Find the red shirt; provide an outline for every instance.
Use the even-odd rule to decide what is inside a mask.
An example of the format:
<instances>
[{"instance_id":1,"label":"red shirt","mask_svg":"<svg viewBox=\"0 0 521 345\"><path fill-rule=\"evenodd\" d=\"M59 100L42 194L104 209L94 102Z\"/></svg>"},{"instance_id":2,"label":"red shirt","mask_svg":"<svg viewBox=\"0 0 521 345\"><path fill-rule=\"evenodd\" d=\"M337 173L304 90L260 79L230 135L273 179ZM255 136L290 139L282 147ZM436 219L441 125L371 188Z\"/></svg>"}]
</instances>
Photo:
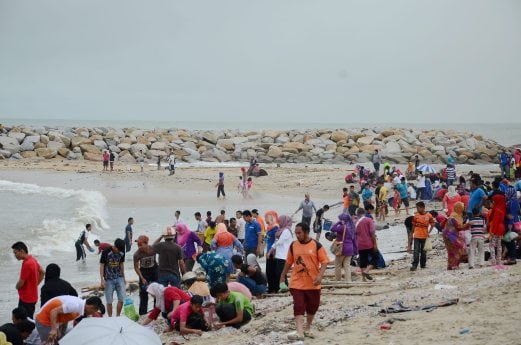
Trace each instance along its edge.
<instances>
[{"instance_id":1,"label":"red shirt","mask_svg":"<svg viewBox=\"0 0 521 345\"><path fill-rule=\"evenodd\" d=\"M194 313L194 312L191 307L191 303L188 301L179 306L173 313L171 317L171 323L173 327L176 323L186 323L187 320L190 315Z\"/></svg>"},{"instance_id":2,"label":"red shirt","mask_svg":"<svg viewBox=\"0 0 521 345\"><path fill-rule=\"evenodd\" d=\"M182 290L176 287L168 286L170 287L165 288L164 293L164 298L165 310L168 312L172 310L174 301L188 302L188 305L191 298L189 294ZM150 313L148 317L155 321L161 312L160 308L155 307Z\"/></svg>"},{"instance_id":3,"label":"red shirt","mask_svg":"<svg viewBox=\"0 0 521 345\"><path fill-rule=\"evenodd\" d=\"M22 280L24 280L24 284L18 291L19 297L22 302L29 303L36 303L38 300L38 282L40 267L40 265L34 257L29 254L23 261L21 269L20 278Z\"/></svg>"},{"instance_id":4,"label":"red shirt","mask_svg":"<svg viewBox=\"0 0 521 345\"><path fill-rule=\"evenodd\" d=\"M99 254L104 251L104 250L112 247L112 245L108 243L101 243L101 241L98 247L98 254Z\"/></svg>"}]
</instances>

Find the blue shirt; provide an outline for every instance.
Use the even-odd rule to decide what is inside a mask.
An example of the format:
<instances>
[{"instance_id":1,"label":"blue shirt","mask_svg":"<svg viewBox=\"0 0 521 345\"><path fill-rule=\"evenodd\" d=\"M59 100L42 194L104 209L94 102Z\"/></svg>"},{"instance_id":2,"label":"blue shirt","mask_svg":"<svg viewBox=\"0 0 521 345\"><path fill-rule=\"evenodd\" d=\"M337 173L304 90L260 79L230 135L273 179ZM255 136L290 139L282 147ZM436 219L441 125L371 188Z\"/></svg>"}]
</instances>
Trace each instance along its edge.
<instances>
[{"instance_id":1,"label":"blue shirt","mask_svg":"<svg viewBox=\"0 0 521 345\"><path fill-rule=\"evenodd\" d=\"M368 188L364 188L364 190L362 192L362 197L363 201L366 201L371 199L373 195L372 191Z\"/></svg>"},{"instance_id":2,"label":"blue shirt","mask_svg":"<svg viewBox=\"0 0 521 345\"><path fill-rule=\"evenodd\" d=\"M132 228L131 224L127 224L126 228L125 229L125 239L128 240L130 239L128 235L129 235L129 232L131 236L132 234Z\"/></svg>"},{"instance_id":3,"label":"blue shirt","mask_svg":"<svg viewBox=\"0 0 521 345\"><path fill-rule=\"evenodd\" d=\"M266 251L268 252L272 247L275 241L275 235L279 228L278 226L274 226L271 230L266 233L266 239L267 247Z\"/></svg>"},{"instance_id":4,"label":"blue shirt","mask_svg":"<svg viewBox=\"0 0 521 345\"><path fill-rule=\"evenodd\" d=\"M479 209L481 210L481 206L483 199L484 196L486 196L485 192L480 188L476 188L470 192L468 208L467 212L471 214L473 209L479 205Z\"/></svg>"},{"instance_id":5,"label":"blue shirt","mask_svg":"<svg viewBox=\"0 0 521 345\"><path fill-rule=\"evenodd\" d=\"M400 196L401 199L405 199L408 198L407 185L406 183L400 183L396 186L399 192Z\"/></svg>"},{"instance_id":6,"label":"blue shirt","mask_svg":"<svg viewBox=\"0 0 521 345\"><path fill-rule=\"evenodd\" d=\"M252 248L257 248L258 244L258 235L261 231L260 224L257 222L252 220L251 222L246 222L245 227L245 238L244 247L245 249Z\"/></svg>"},{"instance_id":7,"label":"blue shirt","mask_svg":"<svg viewBox=\"0 0 521 345\"><path fill-rule=\"evenodd\" d=\"M521 191L521 180L520 180L516 182L515 185L516 191Z\"/></svg>"}]
</instances>

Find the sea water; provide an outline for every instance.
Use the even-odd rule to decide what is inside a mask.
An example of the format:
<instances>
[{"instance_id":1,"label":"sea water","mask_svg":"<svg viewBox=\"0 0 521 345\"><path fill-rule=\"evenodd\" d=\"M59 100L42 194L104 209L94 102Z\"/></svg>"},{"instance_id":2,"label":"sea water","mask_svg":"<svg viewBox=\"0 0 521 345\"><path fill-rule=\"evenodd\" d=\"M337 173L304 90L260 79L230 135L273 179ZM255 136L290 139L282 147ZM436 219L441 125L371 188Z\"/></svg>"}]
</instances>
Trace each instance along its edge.
<instances>
[{"instance_id":1,"label":"sea water","mask_svg":"<svg viewBox=\"0 0 521 345\"><path fill-rule=\"evenodd\" d=\"M96 190L81 189L80 177L66 183L61 183L64 187L42 186L31 183L14 182L0 179L0 239L0 322L8 322L10 312L17 304L18 296L14 286L18 279L21 263L15 259L10 246L17 241L23 241L28 245L30 254L35 256L44 269L50 263L57 263L61 268L61 277L69 281L78 289L99 284L99 255L87 252L87 262L76 261L74 243L87 223L93 224L93 230L88 239L93 246L93 240L97 238L104 242L112 243L118 236L122 239L128 216L135 218L134 235L147 234L153 242L166 226L172 223L174 205L148 205L141 199L157 192L145 183L138 183L134 181L104 182L101 177L91 176ZM187 192L173 190L168 193L175 193L175 198L180 200L174 208L180 210L185 221L191 229L195 228L193 212L211 210L216 214L220 209L226 209L227 217L234 216L236 209L257 208L261 210L275 209L281 214L292 214L300 202L300 198L282 195L256 194L254 199L243 199L230 193L227 199L216 201L213 189L207 193L197 192L198 198L191 197L191 203L183 203ZM385 259L390 260L404 254L385 254L403 250L407 239L402 225L378 232L380 250L384 253ZM50 180L56 185L55 175L35 172L19 173L24 181L38 175L48 185ZM112 188L118 190L124 198L134 199L123 203L109 203L105 194ZM137 279L133 270L132 257L128 254L125 266L127 280ZM341 211L340 207L333 208L324 216L334 222ZM318 206L333 200L313 199ZM322 237L322 244L329 249L330 243ZM295 220L300 222L300 216L295 216ZM130 255L137 249L134 245Z\"/></svg>"}]
</instances>

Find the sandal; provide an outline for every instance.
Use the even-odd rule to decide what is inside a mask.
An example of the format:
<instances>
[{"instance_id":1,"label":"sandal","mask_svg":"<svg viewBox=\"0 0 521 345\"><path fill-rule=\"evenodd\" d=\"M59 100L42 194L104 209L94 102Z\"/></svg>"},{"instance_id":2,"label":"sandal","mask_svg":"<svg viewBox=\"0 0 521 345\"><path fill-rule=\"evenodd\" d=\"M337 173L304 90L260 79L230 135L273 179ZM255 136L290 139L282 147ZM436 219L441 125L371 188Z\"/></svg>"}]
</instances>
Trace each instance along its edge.
<instances>
[{"instance_id":1,"label":"sandal","mask_svg":"<svg viewBox=\"0 0 521 345\"><path fill-rule=\"evenodd\" d=\"M371 281L373 280L373 277L367 273L365 272L361 275L367 279Z\"/></svg>"},{"instance_id":2,"label":"sandal","mask_svg":"<svg viewBox=\"0 0 521 345\"><path fill-rule=\"evenodd\" d=\"M304 337L303 335L295 334L292 334L288 335L288 340L293 341L304 341Z\"/></svg>"},{"instance_id":3,"label":"sandal","mask_svg":"<svg viewBox=\"0 0 521 345\"><path fill-rule=\"evenodd\" d=\"M313 339L315 338L315 336L312 332L311 330L307 331L304 331L304 337L310 338Z\"/></svg>"}]
</instances>

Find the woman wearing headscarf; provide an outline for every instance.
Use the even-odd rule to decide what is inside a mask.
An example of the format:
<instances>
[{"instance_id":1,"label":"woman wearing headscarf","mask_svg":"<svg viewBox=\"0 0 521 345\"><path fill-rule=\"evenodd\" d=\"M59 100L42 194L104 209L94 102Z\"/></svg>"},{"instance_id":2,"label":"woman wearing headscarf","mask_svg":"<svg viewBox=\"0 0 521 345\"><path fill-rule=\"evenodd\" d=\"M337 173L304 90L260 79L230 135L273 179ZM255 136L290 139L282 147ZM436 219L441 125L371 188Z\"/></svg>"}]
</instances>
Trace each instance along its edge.
<instances>
[{"instance_id":1,"label":"woman wearing headscarf","mask_svg":"<svg viewBox=\"0 0 521 345\"><path fill-rule=\"evenodd\" d=\"M41 288L41 308L48 301L53 298L59 296L68 295L77 297L78 295L77 291L72 287L70 283L60 278L61 269L57 264L51 263L46 267L44 284Z\"/></svg>"},{"instance_id":2,"label":"woman wearing headscarf","mask_svg":"<svg viewBox=\"0 0 521 345\"><path fill-rule=\"evenodd\" d=\"M458 269L461 257L466 254L466 246L464 236L464 231L469 227L464 222L463 218L464 214L464 205L462 202L458 202L453 205L453 210L445 224L445 227L443 231L443 237L448 256L447 269L450 270Z\"/></svg>"},{"instance_id":3,"label":"woman wearing headscarf","mask_svg":"<svg viewBox=\"0 0 521 345\"><path fill-rule=\"evenodd\" d=\"M342 276L342 269L344 269L346 282L351 282L351 258L358 253L356 241L356 229L351 217L347 214L343 213L338 216L339 221L332 226L331 230L336 236L336 244L342 247L335 257L335 280L340 281Z\"/></svg>"},{"instance_id":4,"label":"woman wearing headscarf","mask_svg":"<svg viewBox=\"0 0 521 345\"><path fill-rule=\"evenodd\" d=\"M487 217L488 221L487 225L490 236L489 248L491 254L490 259L491 265L501 264L502 260L502 244L501 242L502 238L505 234L505 221L507 214L507 210L505 193L500 190L499 181L492 181L492 191L489 196L492 203L492 207L488 213Z\"/></svg>"},{"instance_id":5,"label":"woman wearing headscarf","mask_svg":"<svg viewBox=\"0 0 521 345\"><path fill-rule=\"evenodd\" d=\"M202 242L198 235L192 231L183 223L178 223L176 226L176 236L175 241L183 250L183 254L186 271L191 271L195 263L195 258L196 254L202 252Z\"/></svg>"},{"instance_id":6,"label":"woman wearing headscarf","mask_svg":"<svg viewBox=\"0 0 521 345\"><path fill-rule=\"evenodd\" d=\"M228 260L228 274L233 273L234 269L233 264L231 258L234 254L234 248L240 253L244 252L243 251L243 247L239 240L231 233L227 231L227 226L223 223L218 223L216 229L216 233L214 237L211 241L210 248L219 254L227 260Z\"/></svg>"},{"instance_id":7,"label":"woman wearing headscarf","mask_svg":"<svg viewBox=\"0 0 521 345\"><path fill-rule=\"evenodd\" d=\"M191 297L188 293L176 287L171 286L165 287L158 283L154 282L148 285L147 291L155 301L154 308L144 320L143 325L146 325L157 319L160 313L169 322L171 312L172 312L182 303L190 301Z\"/></svg>"},{"instance_id":8,"label":"woman wearing headscarf","mask_svg":"<svg viewBox=\"0 0 521 345\"><path fill-rule=\"evenodd\" d=\"M274 291L278 292L280 289L280 277L284 268L289 249L293 239L292 230L291 230L293 221L289 215L282 215L278 218L279 230L275 234L275 241L269 250L267 256L270 257L274 257L275 261L275 270L273 278L274 280L270 286L270 281L268 281L268 285L269 291Z\"/></svg>"},{"instance_id":9,"label":"woman wearing headscarf","mask_svg":"<svg viewBox=\"0 0 521 345\"><path fill-rule=\"evenodd\" d=\"M505 193L507 214L505 221L506 228L506 232L515 232L514 225L519 222L519 218L520 206L519 201L517 198L517 192L514 186L507 184ZM504 241L508 252L508 259L503 263L506 265L511 265L516 264L516 240L510 240L508 241Z\"/></svg>"},{"instance_id":10,"label":"woman wearing headscarf","mask_svg":"<svg viewBox=\"0 0 521 345\"><path fill-rule=\"evenodd\" d=\"M448 187L448 191L447 192L443 198L442 203L442 207L448 211L446 213L450 215L452 212L454 204L461 201L461 196L457 193L456 188L456 186L452 185Z\"/></svg>"},{"instance_id":11,"label":"woman wearing headscarf","mask_svg":"<svg viewBox=\"0 0 521 345\"><path fill-rule=\"evenodd\" d=\"M278 218L277 212L273 211L269 211L265 213L266 229L267 231L265 237L266 245L266 249L267 253L269 253L276 239L275 237L277 232L279 231ZM278 292L279 282L279 277L276 276L276 261L273 251L266 259L266 275L268 283L268 293L274 293Z\"/></svg>"}]
</instances>

